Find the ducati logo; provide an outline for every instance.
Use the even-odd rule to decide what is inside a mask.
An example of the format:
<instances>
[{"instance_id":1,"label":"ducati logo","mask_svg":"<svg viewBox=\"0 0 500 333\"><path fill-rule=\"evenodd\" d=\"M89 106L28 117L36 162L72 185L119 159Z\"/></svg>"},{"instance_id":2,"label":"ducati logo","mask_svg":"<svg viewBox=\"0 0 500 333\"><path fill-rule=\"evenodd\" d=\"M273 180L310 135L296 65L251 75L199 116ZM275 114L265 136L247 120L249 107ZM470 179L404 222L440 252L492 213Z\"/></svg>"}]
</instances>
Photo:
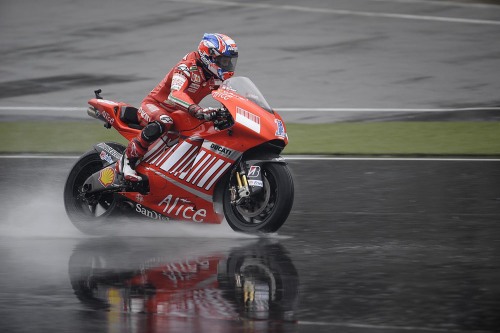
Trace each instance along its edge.
<instances>
[{"instance_id":1,"label":"ducati logo","mask_svg":"<svg viewBox=\"0 0 500 333\"><path fill-rule=\"evenodd\" d=\"M214 143L212 143L210 147L210 149L214 151L219 152L222 154L227 156L231 155L232 151L229 149L221 146Z\"/></svg>"}]
</instances>

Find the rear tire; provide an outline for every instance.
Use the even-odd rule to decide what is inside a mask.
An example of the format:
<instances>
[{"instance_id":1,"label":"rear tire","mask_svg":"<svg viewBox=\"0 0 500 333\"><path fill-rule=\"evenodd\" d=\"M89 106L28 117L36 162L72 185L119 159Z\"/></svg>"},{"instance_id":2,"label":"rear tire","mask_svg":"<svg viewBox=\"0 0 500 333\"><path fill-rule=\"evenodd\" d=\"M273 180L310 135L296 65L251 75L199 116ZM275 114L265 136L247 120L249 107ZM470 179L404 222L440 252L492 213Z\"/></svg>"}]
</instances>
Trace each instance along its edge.
<instances>
[{"instance_id":1,"label":"rear tire","mask_svg":"<svg viewBox=\"0 0 500 333\"><path fill-rule=\"evenodd\" d=\"M109 218L115 215L115 209L117 205L117 201L112 193L104 193L96 194L92 204L85 199L81 192L82 187L87 178L104 167L99 154L95 150L91 150L80 157L71 170L67 179L64 190L64 203L66 212L69 218L76 228L85 234L94 235L102 234L105 226L111 224Z\"/></svg>"},{"instance_id":2,"label":"rear tire","mask_svg":"<svg viewBox=\"0 0 500 333\"><path fill-rule=\"evenodd\" d=\"M225 188L223 198L223 204L224 214L228 223L233 230L245 232L275 232L281 227L288 217L293 205L294 193L294 188L293 179L287 165L275 163L269 163L261 165L264 187L264 192L251 197L251 202L245 205L237 206L231 203L229 187L231 186L231 179Z\"/></svg>"}]
</instances>

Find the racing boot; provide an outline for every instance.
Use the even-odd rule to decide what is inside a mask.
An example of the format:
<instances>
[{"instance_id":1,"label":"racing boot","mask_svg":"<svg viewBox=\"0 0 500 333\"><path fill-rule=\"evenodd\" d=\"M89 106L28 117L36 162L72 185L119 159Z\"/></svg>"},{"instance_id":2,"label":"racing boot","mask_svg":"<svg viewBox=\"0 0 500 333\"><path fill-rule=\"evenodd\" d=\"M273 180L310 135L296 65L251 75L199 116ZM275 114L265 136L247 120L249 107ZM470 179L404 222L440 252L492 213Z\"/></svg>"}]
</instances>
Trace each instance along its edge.
<instances>
[{"instance_id":1,"label":"racing boot","mask_svg":"<svg viewBox=\"0 0 500 333\"><path fill-rule=\"evenodd\" d=\"M122 174L125 180L133 182L138 182L142 180L135 170L136 165L138 160L144 156L147 151L148 143L143 141L139 135L139 138L135 138L131 140L122 157L116 164L116 171Z\"/></svg>"},{"instance_id":2,"label":"racing boot","mask_svg":"<svg viewBox=\"0 0 500 333\"><path fill-rule=\"evenodd\" d=\"M138 182L142 180L142 179L137 173L134 168L137 161L137 159L136 158L134 163L134 159L130 160L126 155L127 154L123 154L121 159L117 162L116 166L116 170L123 175L124 179L128 181L134 182Z\"/></svg>"}]
</instances>

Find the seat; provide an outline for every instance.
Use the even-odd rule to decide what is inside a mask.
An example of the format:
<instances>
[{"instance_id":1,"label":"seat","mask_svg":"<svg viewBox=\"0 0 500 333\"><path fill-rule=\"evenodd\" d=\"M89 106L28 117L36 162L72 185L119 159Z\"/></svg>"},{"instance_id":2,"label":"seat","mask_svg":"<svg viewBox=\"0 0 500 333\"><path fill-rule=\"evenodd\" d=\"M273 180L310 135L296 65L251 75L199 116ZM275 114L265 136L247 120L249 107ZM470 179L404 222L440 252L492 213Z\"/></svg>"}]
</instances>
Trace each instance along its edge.
<instances>
[{"instance_id":1,"label":"seat","mask_svg":"<svg viewBox=\"0 0 500 333\"><path fill-rule=\"evenodd\" d=\"M136 129L142 129L142 127L139 123L138 117L137 115L138 109L134 107L130 106L123 106L121 107L120 116L120 120L127 124L130 127Z\"/></svg>"}]
</instances>

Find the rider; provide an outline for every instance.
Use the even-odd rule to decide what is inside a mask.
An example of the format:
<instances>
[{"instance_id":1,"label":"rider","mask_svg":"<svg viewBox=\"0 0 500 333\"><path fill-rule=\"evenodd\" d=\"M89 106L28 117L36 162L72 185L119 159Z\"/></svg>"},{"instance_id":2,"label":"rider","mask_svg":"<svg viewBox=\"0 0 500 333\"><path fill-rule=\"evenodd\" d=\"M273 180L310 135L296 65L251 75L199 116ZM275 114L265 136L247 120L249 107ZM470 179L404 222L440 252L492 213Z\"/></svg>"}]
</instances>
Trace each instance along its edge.
<instances>
[{"instance_id":1,"label":"rider","mask_svg":"<svg viewBox=\"0 0 500 333\"><path fill-rule=\"evenodd\" d=\"M186 116L193 116L199 119L210 120L214 112L212 108L202 108L197 104L213 90L217 89L223 81L233 76L238 54L237 46L233 39L223 34L217 33L205 33L196 51L187 54L144 99L138 112L138 118L141 126L144 126L140 134L131 140L123 155L121 160L117 165L118 172L122 172L126 180L134 182L140 181L141 177L136 174L135 167L139 159L145 155L149 146L163 134L168 132L174 124L172 118L168 116L169 112L180 110L186 111Z\"/></svg>"}]
</instances>

